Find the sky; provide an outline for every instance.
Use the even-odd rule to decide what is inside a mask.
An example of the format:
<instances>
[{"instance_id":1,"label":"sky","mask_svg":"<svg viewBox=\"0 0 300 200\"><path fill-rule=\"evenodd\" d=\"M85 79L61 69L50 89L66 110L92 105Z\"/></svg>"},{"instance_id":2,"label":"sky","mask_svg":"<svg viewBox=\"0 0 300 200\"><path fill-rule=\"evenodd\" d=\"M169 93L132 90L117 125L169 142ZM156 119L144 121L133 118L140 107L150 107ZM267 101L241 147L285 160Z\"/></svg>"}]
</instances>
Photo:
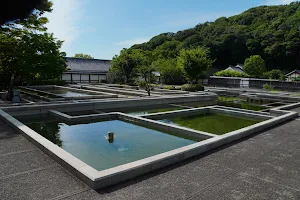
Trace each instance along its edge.
<instances>
[{"instance_id":1,"label":"sky","mask_svg":"<svg viewBox=\"0 0 300 200\"><path fill-rule=\"evenodd\" d=\"M238 14L250 8L262 5L272 5L289 4L294 0L183 0L84 0L51 0L54 3L52 12L45 15L49 18L48 28L48 32L52 32L57 39L64 41L64 43L61 50L67 53L69 57L73 56L77 53L82 53L90 55L97 59L111 59L114 55L119 54L120 50L124 48L128 48L135 44L143 43L148 41L153 37L161 33L170 32L175 32L193 27L200 23L211 21L223 16L227 17Z\"/></svg>"}]
</instances>

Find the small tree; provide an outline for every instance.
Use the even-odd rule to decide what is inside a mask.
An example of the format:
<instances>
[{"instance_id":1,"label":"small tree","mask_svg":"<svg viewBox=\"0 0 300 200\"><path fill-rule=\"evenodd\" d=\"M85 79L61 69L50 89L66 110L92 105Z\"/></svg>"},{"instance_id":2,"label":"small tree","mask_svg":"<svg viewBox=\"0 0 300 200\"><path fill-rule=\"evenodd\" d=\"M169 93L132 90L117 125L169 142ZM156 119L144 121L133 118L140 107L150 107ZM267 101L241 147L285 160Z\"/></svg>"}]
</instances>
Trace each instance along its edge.
<instances>
[{"instance_id":1,"label":"small tree","mask_svg":"<svg viewBox=\"0 0 300 200\"><path fill-rule=\"evenodd\" d=\"M207 70L207 69L211 67L214 61L208 58L209 50L205 48L201 47L197 47L196 49L182 49L178 58L178 66L183 68L185 72L185 74L188 79L190 83L197 83L200 78L204 76Z\"/></svg>"},{"instance_id":2,"label":"small tree","mask_svg":"<svg viewBox=\"0 0 300 200\"><path fill-rule=\"evenodd\" d=\"M263 76L263 74L266 70L265 63L261 56L257 55L254 55L249 58L246 59L244 65L243 70L244 68L245 73L246 73L251 76L254 77L258 78Z\"/></svg>"},{"instance_id":3,"label":"small tree","mask_svg":"<svg viewBox=\"0 0 300 200\"><path fill-rule=\"evenodd\" d=\"M153 73L155 70L155 69L152 65L148 66L146 65L142 65L138 67L138 71L140 76L143 80L141 81L140 79L138 82L140 87L144 88L147 92L149 97L151 94L151 90L153 89L152 84L155 78Z\"/></svg>"},{"instance_id":4,"label":"small tree","mask_svg":"<svg viewBox=\"0 0 300 200\"><path fill-rule=\"evenodd\" d=\"M155 71L155 68L153 64L152 63L153 58L152 57L152 53L149 51L141 51L136 54L137 60L137 71L142 81L139 79L138 81L139 85L145 89L147 92L149 97L151 94L152 87L151 83L152 84L154 80L154 76L153 72Z\"/></svg>"},{"instance_id":5,"label":"small tree","mask_svg":"<svg viewBox=\"0 0 300 200\"><path fill-rule=\"evenodd\" d=\"M158 59L152 63L153 67L159 72L160 72L161 78L163 78L165 84L181 84L185 83L184 71L183 70L181 66L180 68L177 64L177 60L175 59Z\"/></svg>"},{"instance_id":6,"label":"small tree","mask_svg":"<svg viewBox=\"0 0 300 200\"><path fill-rule=\"evenodd\" d=\"M80 53L76 53L78 54L75 54L74 58L79 58L90 59L94 59L91 55Z\"/></svg>"},{"instance_id":7,"label":"small tree","mask_svg":"<svg viewBox=\"0 0 300 200\"><path fill-rule=\"evenodd\" d=\"M141 57L141 53L139 52L143 50L135 50L123 49L122 51L121 49L120 55L117 55L113 57L112 62L112 68L110 68L114 71L119 71L122 75L124 79L125 84L126 84L136 77L135 72L137 65L140 61L139 60Z\"/></svg>"}]
</instances>

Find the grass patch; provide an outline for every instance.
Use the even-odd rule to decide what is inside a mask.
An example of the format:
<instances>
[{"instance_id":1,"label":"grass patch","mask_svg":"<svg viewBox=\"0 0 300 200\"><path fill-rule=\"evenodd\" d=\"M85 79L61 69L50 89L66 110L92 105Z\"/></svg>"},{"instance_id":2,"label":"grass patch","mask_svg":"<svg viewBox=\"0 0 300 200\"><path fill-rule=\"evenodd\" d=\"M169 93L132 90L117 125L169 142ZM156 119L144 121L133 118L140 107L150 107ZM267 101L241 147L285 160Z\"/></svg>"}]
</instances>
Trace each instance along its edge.
<instances>
[{"instance_id":1,"label":"grass patch","mask_svg":"<svg viewBox=\"0 0 300 200\"><path fill-rule=\"evenodd\" d=\"M200 115L183 117L177 117L169 119L164 119L159 121L161 121L169 124L173 124L181 126L190 128L196 130L202 131L215 134L220 135L252 125L261 122L258 120L252 120L248 119L229 116L225 115L211 114L204 114Z\"/></svg>"}]
</instances>

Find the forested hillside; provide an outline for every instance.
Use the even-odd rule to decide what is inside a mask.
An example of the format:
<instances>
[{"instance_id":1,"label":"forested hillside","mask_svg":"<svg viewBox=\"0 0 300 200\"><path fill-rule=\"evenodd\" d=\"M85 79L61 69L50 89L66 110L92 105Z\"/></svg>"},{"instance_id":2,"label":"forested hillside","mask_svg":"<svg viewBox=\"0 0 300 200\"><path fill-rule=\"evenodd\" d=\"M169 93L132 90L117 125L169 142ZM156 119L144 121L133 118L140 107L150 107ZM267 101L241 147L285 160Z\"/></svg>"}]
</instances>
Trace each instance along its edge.
<instances>
[{"instance_id":1,"label":"forested hillside","mask_svg":"<svg viewBox=\"0 0 300 200\"><path fill-rule=\"evenodd\" d=\"M168 59L176 58L182 48L194 48L200 46L206 46L210 51L210 58L215 59L214 67L221 69L225 68L229 65L234 65L238 63L244 63L245 59L253 55L261 55L265 62L268 70L275 69L280 69L287 72L296 68L300 68L300 2L294 2L289 5L279 6L262 6L250 9L239 15L233 16L228 18L222 17L213 22L208 22L200 24L193 28L173 33L164 33L152 38L149 42L132 46L131 49L139 49L152 51L153 55L157 58Z\"/></svg>"}]
</instances>

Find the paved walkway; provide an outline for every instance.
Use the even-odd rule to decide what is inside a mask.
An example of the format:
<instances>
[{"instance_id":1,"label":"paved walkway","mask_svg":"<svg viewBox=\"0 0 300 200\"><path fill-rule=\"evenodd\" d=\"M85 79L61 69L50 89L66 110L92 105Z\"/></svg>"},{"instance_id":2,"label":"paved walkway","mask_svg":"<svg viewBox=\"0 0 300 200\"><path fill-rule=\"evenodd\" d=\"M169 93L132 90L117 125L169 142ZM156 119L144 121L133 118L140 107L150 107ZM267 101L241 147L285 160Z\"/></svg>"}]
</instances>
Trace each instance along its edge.
<instances>
[{"instance_id":1,"label":"paved walkway","mask_svg":"<svg viewBox=\"0 0 300 200\"><path fill-rule=\"evenodd\" d=\"M144 199L216 199L300 199L300 120L293 121L227 146L218 149L205 155L195 157L184 162L115 186L101 190L97 192L89 188L75 177L44 154L23 137L17 134L0 121L0 199L25 199L49 199L84 200L97 199L101 200Z\"/></svg>"}]
</instances>

